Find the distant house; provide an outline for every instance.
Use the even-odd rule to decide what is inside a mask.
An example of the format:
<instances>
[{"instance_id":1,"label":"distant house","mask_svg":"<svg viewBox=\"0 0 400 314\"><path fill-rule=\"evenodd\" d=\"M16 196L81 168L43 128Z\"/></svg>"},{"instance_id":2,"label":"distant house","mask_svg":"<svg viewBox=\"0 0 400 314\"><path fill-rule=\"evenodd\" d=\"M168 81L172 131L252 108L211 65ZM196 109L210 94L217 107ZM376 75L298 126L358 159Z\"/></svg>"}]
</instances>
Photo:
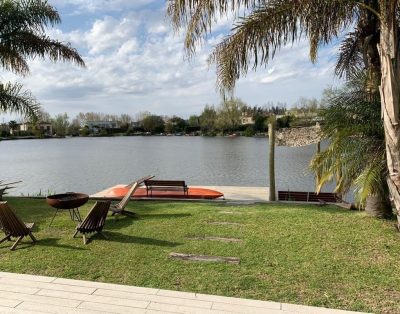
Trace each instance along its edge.
<instances>
[{"instance_id":1,"label":"distant house","mask_svg":"<svg viewBox=\"0 0 400 314\"><path fill-rule=\"evenodd\" d=\"M139 121L132 121L130 124L130 128L136 129L134 128L140 128L141 126L141 122Z\"/></svg>"},{"instance_id":2,"label":"distant house","mask_svg":"<svg viewBox=\"0 0 400 314\"><path fill-rule=\"evenodd\" d=\"M51 136L53 135L53 131L52 124L48 122L41 122L37 123L37 125L38 130L40 130L42 134L47 136ZM25 122L26 123L19 124L18 130L20 131L31 132L33 131L33 125L34 124Z\"/></svg>"},{"instance_id":3,"label":"distant house","mask_svg":"<svg viewBox=\"0 0 400 314\"><path fill-rule=\"evenodd\" d=\"M116 129L120 128L121 124L120 121L88 121L87 120L86 125L91 131L97 131L103 129Z\"/></svg>"},{"instance_id":4,"label":"distant house","mask_svg":"<svg viewBox=\"0 0 400 314\"><path fill-rule=\"evenodd\" d=\"M242 114L241 121L241 125L252 125L254 124L254 120L252 116L244 114Z\"/></svg>"}]
</instances>

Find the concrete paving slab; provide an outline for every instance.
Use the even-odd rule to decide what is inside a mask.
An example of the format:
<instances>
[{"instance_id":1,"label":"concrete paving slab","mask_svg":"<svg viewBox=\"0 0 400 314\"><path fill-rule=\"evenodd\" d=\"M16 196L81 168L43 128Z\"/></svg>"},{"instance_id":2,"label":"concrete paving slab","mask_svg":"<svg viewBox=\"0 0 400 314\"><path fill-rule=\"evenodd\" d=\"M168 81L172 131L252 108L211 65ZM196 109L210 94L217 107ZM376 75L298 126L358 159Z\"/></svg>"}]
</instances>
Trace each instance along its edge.
<instances>
[{"instance_id":1,"label":"concrete paving slab","mask_svg":"<svg viewBox=\"0 0 400 314\"><path fill-rule=\"evenodd\" d=\"M252 313L275 314L305 313L322 314L348 314L356 312L274 302L244 299L220 296L137 287L51 277L37 276L0 272L1 289L0 306L0 313L85 313L89 314L112 313L144 313L148 314L169 313L207 313L211 314L224 313Z\"/></svg>"}]
</instances>

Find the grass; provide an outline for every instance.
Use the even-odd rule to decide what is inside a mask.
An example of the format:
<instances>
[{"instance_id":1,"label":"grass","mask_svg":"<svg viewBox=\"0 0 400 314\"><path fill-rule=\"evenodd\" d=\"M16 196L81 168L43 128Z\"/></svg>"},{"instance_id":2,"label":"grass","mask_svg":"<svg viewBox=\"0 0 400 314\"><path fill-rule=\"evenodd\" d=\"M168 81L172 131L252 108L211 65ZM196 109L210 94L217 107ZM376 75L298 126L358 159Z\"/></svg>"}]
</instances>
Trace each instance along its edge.
<instances>
[{"instance_id":1,"label":"grass","mask_svg":"<svg viewBox=\"0 0 400 314\"><path fill-rule=\"evenodd\" d=\"M381 313L400 313L400 239L393 226L394 222L370 218L363 213L343 210L332 206L318 207L311 205L267 204L240 206L231 206L219 203L159 202L131 202L129 208L139 214L137 219L122 217L108 219L104 230L110 240L105 240L97 235L89 245L84 246L81 239L72 239L75 223L70 220L67 211L58 215L50 228L49 223L54 212L43 200L37 200L12 198L9 202L26 222L35 222L38 244L32 245L27 237L15 252L8 251L9 243L0 245L0 270L5 271L44 275L195 292L284 302ZM172 260L167 256L172 252L238 257L242 260L239 265L180 261ZM230 243L188 240L187 237L197 237L212 236L242 238L243 243ZM226 221L240 223L244 226L208 224L217 221ZM92 202L81 208L82 217L86 214ZM220 211L232 211L234 214L224 214Z\"/></svg>"}]
</instances>

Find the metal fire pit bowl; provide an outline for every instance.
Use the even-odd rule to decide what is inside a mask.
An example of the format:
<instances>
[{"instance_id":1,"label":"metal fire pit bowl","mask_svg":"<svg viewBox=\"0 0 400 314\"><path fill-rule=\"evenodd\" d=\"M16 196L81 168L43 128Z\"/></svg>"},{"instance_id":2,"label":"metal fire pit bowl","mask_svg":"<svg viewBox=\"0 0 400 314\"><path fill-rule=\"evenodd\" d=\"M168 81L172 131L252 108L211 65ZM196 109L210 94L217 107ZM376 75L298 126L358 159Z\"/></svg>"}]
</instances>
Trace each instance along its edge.
<instances>
[{"instance_id":1,"label":"metal fire pit bowl","mask_svg":"<svg viewBox=\"0 0 400 314\"><path fill-rule=\"evenodd\" d=\"M57 194L49 196L46 199L47 203L51 206L58 209L70 209L77 208L83 205L88 201L89 197L87 194L79 193L66 193L62 194Z\"/></svg>"},{"instance_id":2,"label":"metal fire pit bowl","mask_svg":"<svg viewBox=\"0 0 400 314\"><path fill-rule=\"evenodd\" d=\"M82 221L79 211L79 207L85 204L89 200L89 195L82 193L67 192L69 193L51 195L46 198L47 203L53 207L57 209L50 223L50 227L55 217L59 210L69 210L71 220L75 221L76 220L80 222Z\"/></svg>"}]
</instances>

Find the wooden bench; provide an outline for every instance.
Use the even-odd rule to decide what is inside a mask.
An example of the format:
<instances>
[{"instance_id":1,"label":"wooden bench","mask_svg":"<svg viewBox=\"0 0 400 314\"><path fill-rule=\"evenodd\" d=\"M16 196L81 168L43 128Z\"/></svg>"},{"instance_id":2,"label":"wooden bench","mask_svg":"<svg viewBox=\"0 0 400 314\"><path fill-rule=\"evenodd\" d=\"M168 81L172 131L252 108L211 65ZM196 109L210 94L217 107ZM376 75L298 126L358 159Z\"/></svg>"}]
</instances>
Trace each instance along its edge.
<instances>
[{"instance_id":1,"label":"wooden bench","mask_svg":"<svg viewBox=\"0 0 400 314\"><path fill-rule=\"evenodd\" d=\"M185 181L164 180L146 180L144 181L146 188L147 196L149 196L149 190L150 192L150 196L152 196L152 191L154 190L163 191L178 190L182 190L184 194L184 195L188 195L188 188L185 182Z\"/></svg>"},{"instance_id":2,"label":"wooden bench","mask_svg":"<svg viewBox=\"0 0 400 314\"><path fill-rule=\"evenodd\" d=\"M335 203L339 201L337 194L333 193L322 193L322 192L318 194L313 192L309 192L289 191L278 191L278 200L283 201L287 201L310 202L320 202Z\"/></svg>"}]
</instances>

